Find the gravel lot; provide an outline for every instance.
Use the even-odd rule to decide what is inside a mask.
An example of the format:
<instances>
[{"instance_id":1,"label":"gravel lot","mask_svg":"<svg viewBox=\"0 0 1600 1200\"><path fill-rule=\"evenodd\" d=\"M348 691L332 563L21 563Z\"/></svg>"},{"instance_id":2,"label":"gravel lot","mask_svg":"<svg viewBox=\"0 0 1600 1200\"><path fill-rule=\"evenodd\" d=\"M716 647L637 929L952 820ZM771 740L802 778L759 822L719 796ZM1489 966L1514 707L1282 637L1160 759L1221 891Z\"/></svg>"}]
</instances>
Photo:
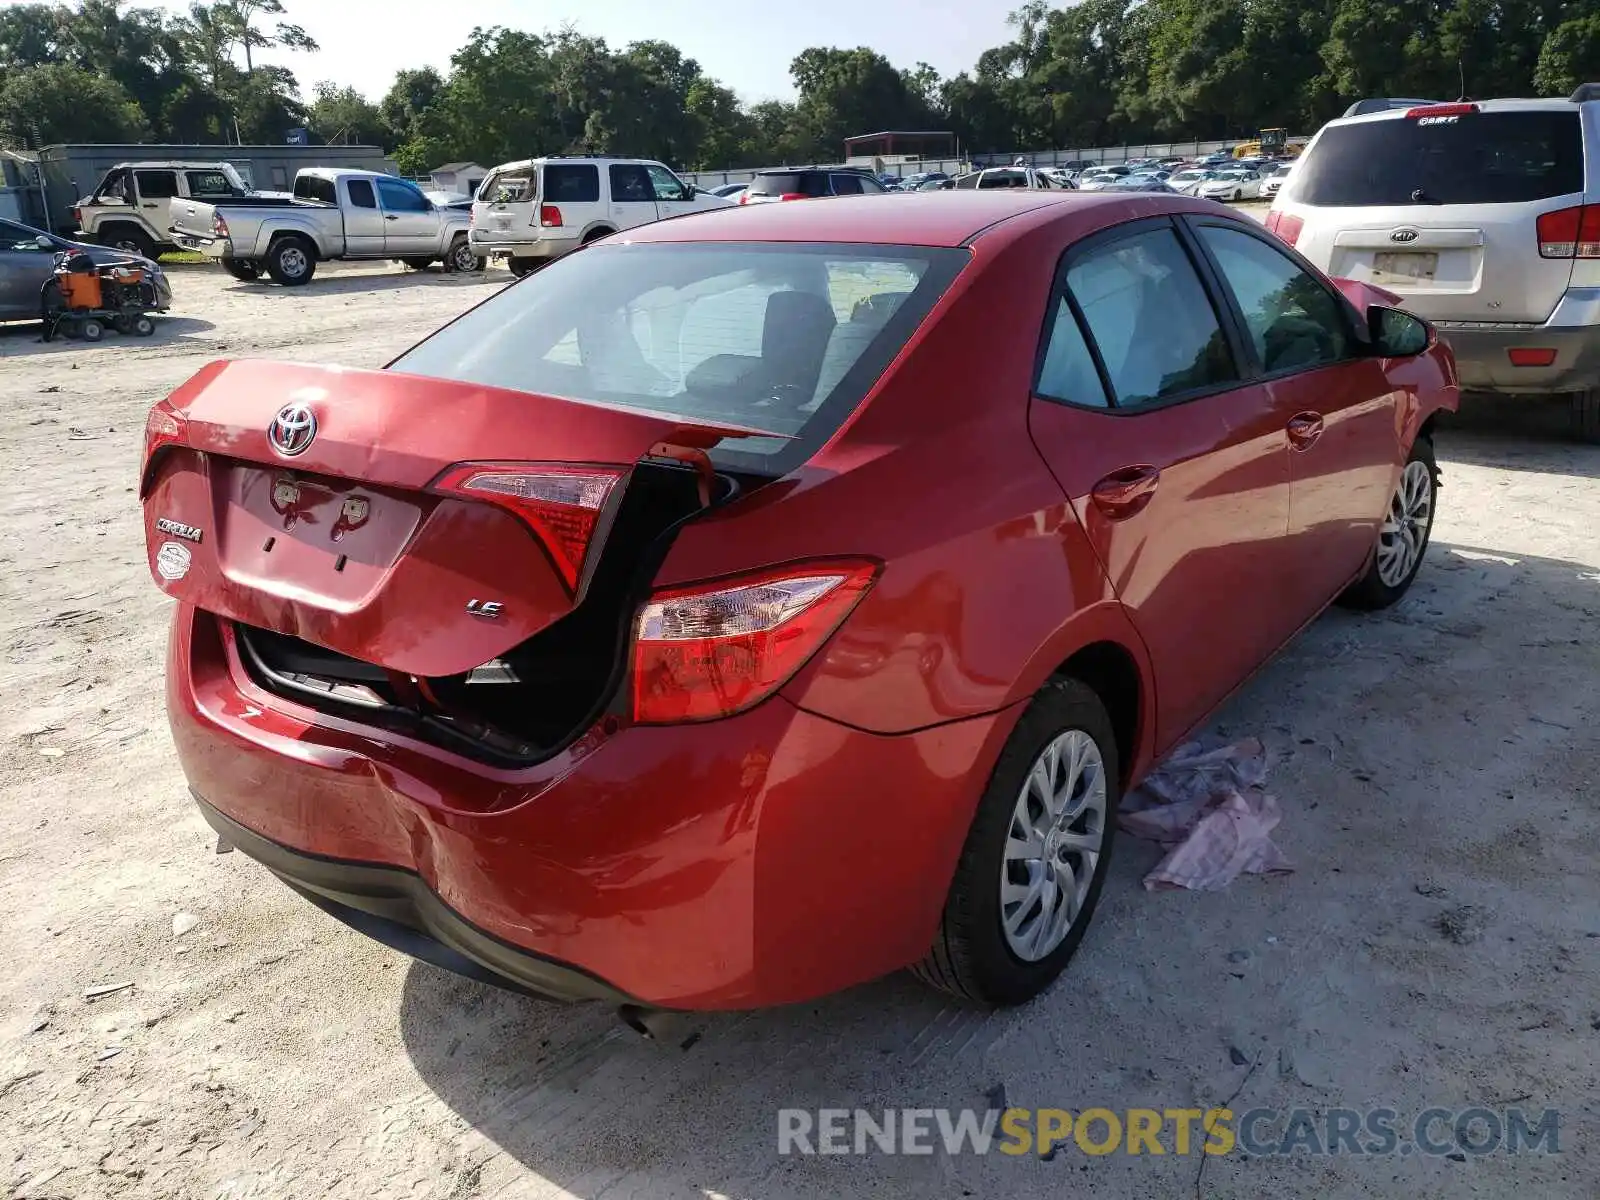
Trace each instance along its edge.
<instances>
[{"instance_id":1,"label":"gravel lot","mask_svg":"<svg viewBox=\"0 0 1600 1200\"><path fill-rule=\"evenodd\" d=\"M0 449L9 482L0 497L0 890L9 966L0 976L0 1189L24 1197L713 1197L1005 1195L1415 1197L1600 1195L1600 812L1594 785L1600 754L1600 452L1483 421L1445 430L1438 447L1446 481L1433 548L1411 597L1386 615L1325 615L1219 715L1217 729L1266 741L1294 875L1240 880L1222 894L1146 893L1138 883L1158 852L1125 838L1096 924L1068 975L1033 1007L992 1016L961 1011L899 977L801 1008L693 1021L690 1048L644 1042L600 1007L556 1008L466 982L367 942L316 911L240 854L216 855L171 754L159 693L168 603L147 578L134 485L145 408L212 357L257 355L375 366L505 280L327 267L306 290L239 284L208 268L174 270L179 307L152 339L39 345L32 327L0 328ZM1207 1159L1122 1156L779 1158L778 1107L989 1106L999 1085L1012 1106L1394 1108L1406 1120L1429 1106L1563 1110L1559 1156ZM133 985L89 1002L87 988Z\"/></svg>"}]
</instances>

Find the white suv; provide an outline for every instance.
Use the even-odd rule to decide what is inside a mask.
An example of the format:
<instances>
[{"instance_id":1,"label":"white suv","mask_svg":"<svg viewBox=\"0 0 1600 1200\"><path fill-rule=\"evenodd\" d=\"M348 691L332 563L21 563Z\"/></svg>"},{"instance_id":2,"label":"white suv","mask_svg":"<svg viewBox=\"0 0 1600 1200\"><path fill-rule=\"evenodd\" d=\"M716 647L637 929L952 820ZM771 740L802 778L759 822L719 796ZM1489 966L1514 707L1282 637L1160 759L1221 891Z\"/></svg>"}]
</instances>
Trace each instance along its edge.
<instances>
[{"instance_id":1,"label":"white suv","mask_svg":"<svg viewBox=\"0 0 1600 1200\"><path fill-rule=\"evenodd\" d=\"M1463 389L1498 393L1571 395L1574 431L1587 440L1600 441L1600 87L1590 84L1567 99L1509 100L1432 104L1332 121L1320 130L1285 181L1267 218L1267 226L1327 273L1373 284L1397 294L1406 308L1433 323L1455 351Z\"/></svg>"},{"instance_id":2,"label":"white suv","mask_svg":"<svg viewBox=\"0 0 1600 1200\"><path fill-rule=\"evenodd\" d=\"M663 164L649 160L597 157L548 157L509 163L495 168L484 180L472 205L471 246L480 257L505 257L513 273L519 275L608 234L677 215L730 206L733 202L684 182Z\"/></svg>"}]
</instances>

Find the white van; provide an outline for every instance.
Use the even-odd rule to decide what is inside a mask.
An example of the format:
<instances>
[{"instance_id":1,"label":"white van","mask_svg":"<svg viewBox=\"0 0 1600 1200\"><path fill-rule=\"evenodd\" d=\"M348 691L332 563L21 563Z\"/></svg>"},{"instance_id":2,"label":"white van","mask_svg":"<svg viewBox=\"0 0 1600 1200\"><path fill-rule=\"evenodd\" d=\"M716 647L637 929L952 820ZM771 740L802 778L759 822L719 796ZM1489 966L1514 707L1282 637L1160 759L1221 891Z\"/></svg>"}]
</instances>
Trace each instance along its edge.
<instances>
[{"instance_id":1,"label":"white van","mask_svg":"<svg viewBox=\"0 0 1600 1200\"><path fill-rule=\"evenodd\" d=\"M1434 324L1455 352L1463 389L1495 393L1569 396L1574 431L1586 440L1600 441L1600 86L1589 84L1568 99L1494 100L1413 106L1332 121L1320 130L1285 181L1267 218L1267 226L1328 274L1368 282L1398 294L1404 307Z\"/></svg>"},{"instance_id":2,"label":"white van","mask_svg":"<svg viewBox=\"0 0 1600 1200\"><path fill-rule=\"evenodd\" d=\"M495 168L483 181L472 206L471 246L479 257L506 258L513 273L519 275L605 235L669 217L732 205L732 201L701 190L681 180L663 164L649 160L599 157L547 157L506 164Z\"/></svg>"}]
</instances>

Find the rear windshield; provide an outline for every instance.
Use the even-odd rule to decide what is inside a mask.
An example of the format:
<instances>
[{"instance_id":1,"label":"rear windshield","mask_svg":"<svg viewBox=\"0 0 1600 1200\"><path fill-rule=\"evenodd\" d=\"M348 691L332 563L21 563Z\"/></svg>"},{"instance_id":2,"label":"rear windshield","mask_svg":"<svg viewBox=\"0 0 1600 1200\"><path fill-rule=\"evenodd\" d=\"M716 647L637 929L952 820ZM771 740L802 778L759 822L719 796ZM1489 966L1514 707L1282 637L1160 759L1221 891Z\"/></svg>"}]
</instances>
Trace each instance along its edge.
<instances>
[{"instance_id":1,"label":"rear windshield","mask_svg":"<svg viewBox=\"0 0 1600 1200\"><path fill-rule=\"evenodd\" d=\"M831 194L827 175L819 171L772 173L757 175L747 189L753 195L773 195L798 194L810 197L819 197Z\"/></svg>"},{"instance_id":2,"label":"rear windshield","mask_svg":"<svg viewBox=\"0 0 1600 1200\"><path fill-rule=\"evenodd\" d=\"M536 193L535 173L532 167L518 170L493 173L481 185L477 197L481 201L492 203L515 203L532 199Z\"/></svg>"},{"instance_id":3,"label":"rear windshield","mask_svg":"<svg viewBox=\"0 0 1600 1200\"><path fill-rule=\"evenodd\" d=\"M1402 118L1327 127L1295 171L1291 185L1296 201L1327 207L1441 204L1521 203L1563 196L1584 191L1583 147L1579 116L1574 112L1541 111L1469 113L1454 121Z\"/></svg>"},{"instance_id":4,"label":"rear windshield","mask_svg":"<svg viewBox=\"0 0 1600 1200\"><path fill-rule=\"evenodd\" d=\"M334 182L329 179L306 175L298 175L294 181L292 193L295 198L305 200L312 200L332 205L337 205L337 196Z\"/></svg>"},{"instance_id":5,"label":"rear windshield","mask_svg":"<svg viewBox=\"0 0 1600 1200\"><path fill-rule=\"evenodd\" d=\"M598 245L566 257L479 305L390 364L394 370L572 399L598 405L669 413L694 421L737 424L788 436L725 441L712 455L722 466L776 476L808 458L858 404L969 258L963 250L902 246L708 243Z\"/></svg>"}]
</instances>

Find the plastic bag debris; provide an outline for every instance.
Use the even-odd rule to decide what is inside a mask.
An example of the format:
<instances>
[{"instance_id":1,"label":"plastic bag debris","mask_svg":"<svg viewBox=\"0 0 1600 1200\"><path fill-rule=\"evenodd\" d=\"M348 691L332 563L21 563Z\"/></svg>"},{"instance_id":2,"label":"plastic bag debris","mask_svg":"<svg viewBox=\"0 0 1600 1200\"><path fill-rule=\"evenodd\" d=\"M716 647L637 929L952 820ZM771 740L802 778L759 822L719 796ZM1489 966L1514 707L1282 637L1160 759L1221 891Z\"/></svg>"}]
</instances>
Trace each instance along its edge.
<instances>
[{"instance_id":1,"label":"plastic bag debris","mask_svg":"<svg viewBox=\"0 0 1600 1200\"><path fill-rule=\"evenodd\" d=\"M1169 851L1144 879L1146 889L1221 890L1241 873L1281 873L1294 869L1270 836L1283 816L1275 798L1261 789L1267 772L1266 749L1258 739L1251 738L1220 746L1195 741L1179 747L1126 798L1118 815L1118 826L1129 834L1157 842Z\"/></svg>"}]
</instances>

